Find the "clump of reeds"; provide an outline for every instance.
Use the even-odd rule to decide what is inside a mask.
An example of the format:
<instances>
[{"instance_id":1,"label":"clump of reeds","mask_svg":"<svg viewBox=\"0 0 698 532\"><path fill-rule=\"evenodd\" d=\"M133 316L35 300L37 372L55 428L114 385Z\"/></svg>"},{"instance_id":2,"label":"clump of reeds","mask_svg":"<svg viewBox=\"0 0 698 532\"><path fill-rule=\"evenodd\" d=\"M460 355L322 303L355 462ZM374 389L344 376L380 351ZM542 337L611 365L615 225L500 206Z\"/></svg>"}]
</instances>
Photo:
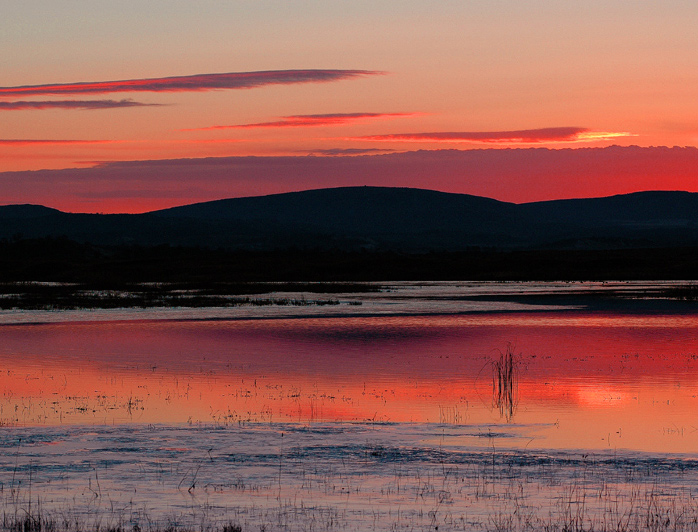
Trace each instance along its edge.
<instances>
[{"instance_id":1,"label":"clump of reeds","mask_svg":"<svg viewBox=\"0 0 698 532\"><path fill-rule=\"evenodd\" d=\"M99 522L91 523L68 519L58 520L48 518L36 513L23 512L23 516L11 516L5 513L0 524L0 531L5 532L86 532L90 531L99 532L231 532L242 532L242 526L235 523L216 524L212 523L202 524L200 529L170 525L160 526L156 524L152 524L144 529L137 523L128 526L124 524L108 525Z\"/></svg>"},{"instance_id":2,"label":"clump of reeds","mask_svg":"<svg viewBox=\"0 0 698 532\"><path fill-rule=\"evenodd\" d=\"M55 310L133 308L170 307L230 307L243 305L320 306L341 304L335 297L323 298L259 297L264 294L297 292L315 294L349 294L378 291L379 287L360 283L153 283L41 283L22 282L18 283L0 283L0 309Z\"/></svg>"},{"instance_id":3,"label":"clump of reeds","mask_svg":"<svg viewBox=\"0 0 698 532\"><path fill-rule=\"evenodd\" d=\"M41 515L35 515L27 513L23 516L12 517L5 515L3 516L2 527L2 531L13 532L51 532L57 529L55 522L42 519Z\"/></svg>"},{"instance_id":4,"label":"clump of reeds","mask_svg":"<svg viewBox=\"0 0 698 532\"><path fill-rule=\"evenodd\" d=\"M696 532L698 528L698 507L690 495L660 496L652 489L645 491L634 489L628 492L602 490L599 494L589 498L587 492L578 486L572 486L561 493L555 509L548 509L547 513L540 508L527 508L515 501L513 507L498 510L489 516L488 531L501 532ZM597 505L593 508L589 508L593 503Z\"/></svg>"},{"instance_id":5,"label":"clump of reeds","mask_svg":"<svg viewBox=\"0 0 698 532\"><path fill-rule=\"evenodd\" d=\"M240 297L221 295L208 295L165 293L158 295L147 292L114 292L94 293L76 292L63 295L31 294L0 295L0 309L7 310L13 309L34 310L64 310L95 309L175 307L198 308L208 307L221 308L244 306L335 306L341 303L336 299L315 299L279 297Z\"/></svg>"},{"instance_id":6,"label":"clump of reeds","mask_svg":"<svg viewBox=\"0 0 698 532\"><path fill-rule=\"evenodd\" d=\"M669 288L662 293L663 296L668 298L686 301L698 301L698 283L690 283L683 285Z\"/></svg>"},{"instance_id":7,"label":"clump of reeds","mask_svg":"<svg viewBox=\"0 0 698 532\"><path fill-rule=\"evenodd\" d=\"M516 407L518 403L518 380L520 357L515 354L515 350L513 344L509 343L504 351L499 351L499 358L492 361L493 387L493 404L500 410L500 415L509 421L513 418Z\"/></svg>"}]
</instances>

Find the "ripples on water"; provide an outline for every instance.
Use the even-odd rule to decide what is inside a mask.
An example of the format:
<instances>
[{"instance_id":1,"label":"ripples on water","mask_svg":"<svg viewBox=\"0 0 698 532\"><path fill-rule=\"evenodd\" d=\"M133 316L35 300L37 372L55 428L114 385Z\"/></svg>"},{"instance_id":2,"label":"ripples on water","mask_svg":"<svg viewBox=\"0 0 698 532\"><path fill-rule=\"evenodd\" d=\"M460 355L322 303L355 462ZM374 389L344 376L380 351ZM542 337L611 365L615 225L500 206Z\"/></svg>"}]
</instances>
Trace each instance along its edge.
<instances>
[{"instance_id":1,"label":"ripples on water","mask_svg":"<svg viewBox=\"0 0 698 532\"><path fill-rule=\"evenodd\" d=\"M589 520L631 504L632 493L653 497L652 486L661 485L661 504L684 504L696 488L696 450L698 446L698 318L691 314L627 314L588 312L553 305L459 300L467 293L563 290L563 285L504 285L494 284L403 286L390 293L366 295L362 305L293 309L186 309L3 314L0 350L0 496L5 512L26 512L30 500L51 512L75 513L85 523L100 519L141 523L148 519L190 523L234 521L253 529L318 529L377 529L439 526L455 529L492 528L494 520L524 514L561 515L584 498ZM516 401L507 417L495 402L495 362L510 344L515 347Z\"/></svg>"},{"instance_id":2,"label":"ripples on water","mask_svg":"<svg viewBox=\"0 0 698 532\"><path fill-rule=\"evenodd\" d=\"M3 437L0 464L5 512L10 515L30 509L29 496L48 513L85 527L150 526L156 518L162 526L199 527L232 522L247 530L332 530L401 529L492 530L499 518L536 531L546 525L570 523L570 512L582 518L585 526L607 524L610 530L646 522L646 510L660 511L677 526L697 516L690 496L698 487L698 462L693 458L613 451L586 452L509 449L506 439L520 437L528 429L509 425L497 433L484 426L461 427L424 424L257 424L231 427L196 426L188 427L160 426L18 429ZM481 446L463 446L464 434L483 440Z\"/></svg>"}]
</instances>

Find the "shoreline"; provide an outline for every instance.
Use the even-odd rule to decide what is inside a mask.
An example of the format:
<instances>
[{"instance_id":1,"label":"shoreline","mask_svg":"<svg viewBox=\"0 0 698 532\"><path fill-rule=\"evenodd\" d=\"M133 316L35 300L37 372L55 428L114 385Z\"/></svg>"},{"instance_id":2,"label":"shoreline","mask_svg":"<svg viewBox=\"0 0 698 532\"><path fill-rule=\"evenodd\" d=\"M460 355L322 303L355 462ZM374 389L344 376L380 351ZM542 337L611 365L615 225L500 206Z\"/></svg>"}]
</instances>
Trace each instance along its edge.
<instances>
[{"instance_id":1,"label":"shoreline","mask_svg":"<svg viewBox=\"0 0 698 532\"><path fill-rule=\"evenodd\" d=\"M424 316L514 313L567 312L686 315L698 314L698 302L693 299L696 289L694 283L681 281L594 282L409 282L348 284L344 283L240 283L233 286L199 287L195 285L141 284L118 290L98 290L78 284L13 283L0 284L0 325L19 323L51 323L59 321L169 320L188 321L258 319L349 318L384 316Z\"/></svg>"}]
</instances>

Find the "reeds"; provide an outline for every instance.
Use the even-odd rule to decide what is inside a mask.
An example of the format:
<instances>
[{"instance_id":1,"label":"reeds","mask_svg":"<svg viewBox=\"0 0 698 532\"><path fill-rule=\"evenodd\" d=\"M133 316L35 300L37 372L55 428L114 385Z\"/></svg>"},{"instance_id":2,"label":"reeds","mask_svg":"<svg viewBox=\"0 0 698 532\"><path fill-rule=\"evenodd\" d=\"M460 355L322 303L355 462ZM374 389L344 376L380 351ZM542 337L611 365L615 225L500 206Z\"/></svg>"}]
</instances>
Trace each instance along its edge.
<instances>
[{"instance_id":1,"label":"reeds","mask_svg":"<svg viewBox=\"0 0 698 532\"><path fill-rule=\"evenodd\" d=\"M202 523L200 527L181 527L174 524L160 525L152 523L145 529L136 523L127 523L106 524L99 521L91 523L68 519L55 519L37 514L15 517L9 516L5 513L0 524L0 531L5 532L243 532L242 526L234 523L217 524L213 523Z\"/></svg>"},{"instance_id":2,"label":"reeds","mask_svg":"<svg viewBox=\"0 0 698 532\"><path fill-rule=\"evenodd\" d=\"M672 287L665 290L660 293L660 297L668 297L666 298L686 301L691 301L693 302L698 301L698 283L689 283L683 285Z\"/></svg>"},{"instance_id":3,"label":"reeds","mask_svg":"<svg viewBox=\"0 0 698 532\"><path fill-rule=\"evenodd\" d=\"M297 485L292 499L281 482L275 504L264 507L248 501L248 506L237 506L248 488L237 488L231 502L229 519L211 516L192 507L192 515L179 514L174 520L162 519L144 512L115 512L105 508L86 514L73 513L70 509L47 515L35 507L31 510L25 506L5 507L0 522L0 532L230 532L283 530L293 532L312 530L318 532L376 530L434 530L503 532L698 532L698 505L688 490L675 491L651 482L642 486L586 484L578 479L548 491L549 500L540 500L540 489L544 486L525 476L510 478L503 468L491 473L489 467L473 464L467 467L443 463L440 468L413 469L396 457L390 457L391 449L367 448L365 454L366 468L386 463L393 471L393 477L384 479L379 491L373 490L374 502L364 500L366 487L359 481L364 477L339 469L303 466L303 481L287 476L296 470L297 464L280 462L278 474L284 473L283 480ZM484 489L473 492L475 485L482 485ZM192 490L184 491L195 500Z\"/></svg>"},{"instance_id":4,"label":"reeds","mask_svg":"<svg viewBox=\"0 0 698 532\"><path fill-rule=\"evenodd\" d=\"M306 297L306 294L351 294L377 291L373 285L342 283L216 283L211 284L181 283L144 283L101 285L70 283L28 283L0 283L0 309L51 310L174 307L200 308L205 307L231 307L244 305L261 306L276 305L281 306L340 305L337 297ZM289 296L274 296L270 294L289 294Z\"/></svg>"},{"instance_id":5,"label":"reeds","mask_svg":"<svg viewBox=\"0 0 698 532\"><path fill-rule=\"evenodd\" d=\"M515 354L513 344L509 343L504 352L500 351L498 360L492 360L493 390L493 403L495 407L499 409L501 417L504 417L507 421L511 421L514 415L516 407L518 403L518 378L520 357Z\"/></svg>"}]
</instances>

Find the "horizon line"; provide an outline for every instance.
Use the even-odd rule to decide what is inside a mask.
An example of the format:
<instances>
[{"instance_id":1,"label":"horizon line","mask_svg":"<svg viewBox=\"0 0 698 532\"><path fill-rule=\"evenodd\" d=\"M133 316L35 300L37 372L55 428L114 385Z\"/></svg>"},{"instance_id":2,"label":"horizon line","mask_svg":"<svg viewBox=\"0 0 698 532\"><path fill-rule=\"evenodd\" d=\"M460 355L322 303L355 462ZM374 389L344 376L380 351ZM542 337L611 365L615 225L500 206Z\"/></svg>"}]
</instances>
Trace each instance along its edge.
<instances>
[{"instance_id":1,"label":"horizon line","mask_svg":"<svg viewBox=\"0 0 698 532\"><path fill-rule=\"evenodd\" d=\"M291 195L323 191L349 189L374 189L407 190L430 192L452 196L466 196L490 200L505 204L516 205L522 205L568 201L601 199L650 193L669 193L698 194L698 192L693 192L681 189L649 189L599 196L570 197L523 202L520 203L500 200L492 197L458 192L453 192L417 187L408 187L372 185L353 185L349 186L341 186L303 189L292 191L256 195L229 197L180 204L160 209L135 212L103 212L65 211L48 205L29 203L20 203L0 204L0 209L8 207L33 207L49 209L64 214L80 214L108 216L113 215L140 215L156 213L178 208L234 200L239 200Z\"/></svg>"}]
</instances>

